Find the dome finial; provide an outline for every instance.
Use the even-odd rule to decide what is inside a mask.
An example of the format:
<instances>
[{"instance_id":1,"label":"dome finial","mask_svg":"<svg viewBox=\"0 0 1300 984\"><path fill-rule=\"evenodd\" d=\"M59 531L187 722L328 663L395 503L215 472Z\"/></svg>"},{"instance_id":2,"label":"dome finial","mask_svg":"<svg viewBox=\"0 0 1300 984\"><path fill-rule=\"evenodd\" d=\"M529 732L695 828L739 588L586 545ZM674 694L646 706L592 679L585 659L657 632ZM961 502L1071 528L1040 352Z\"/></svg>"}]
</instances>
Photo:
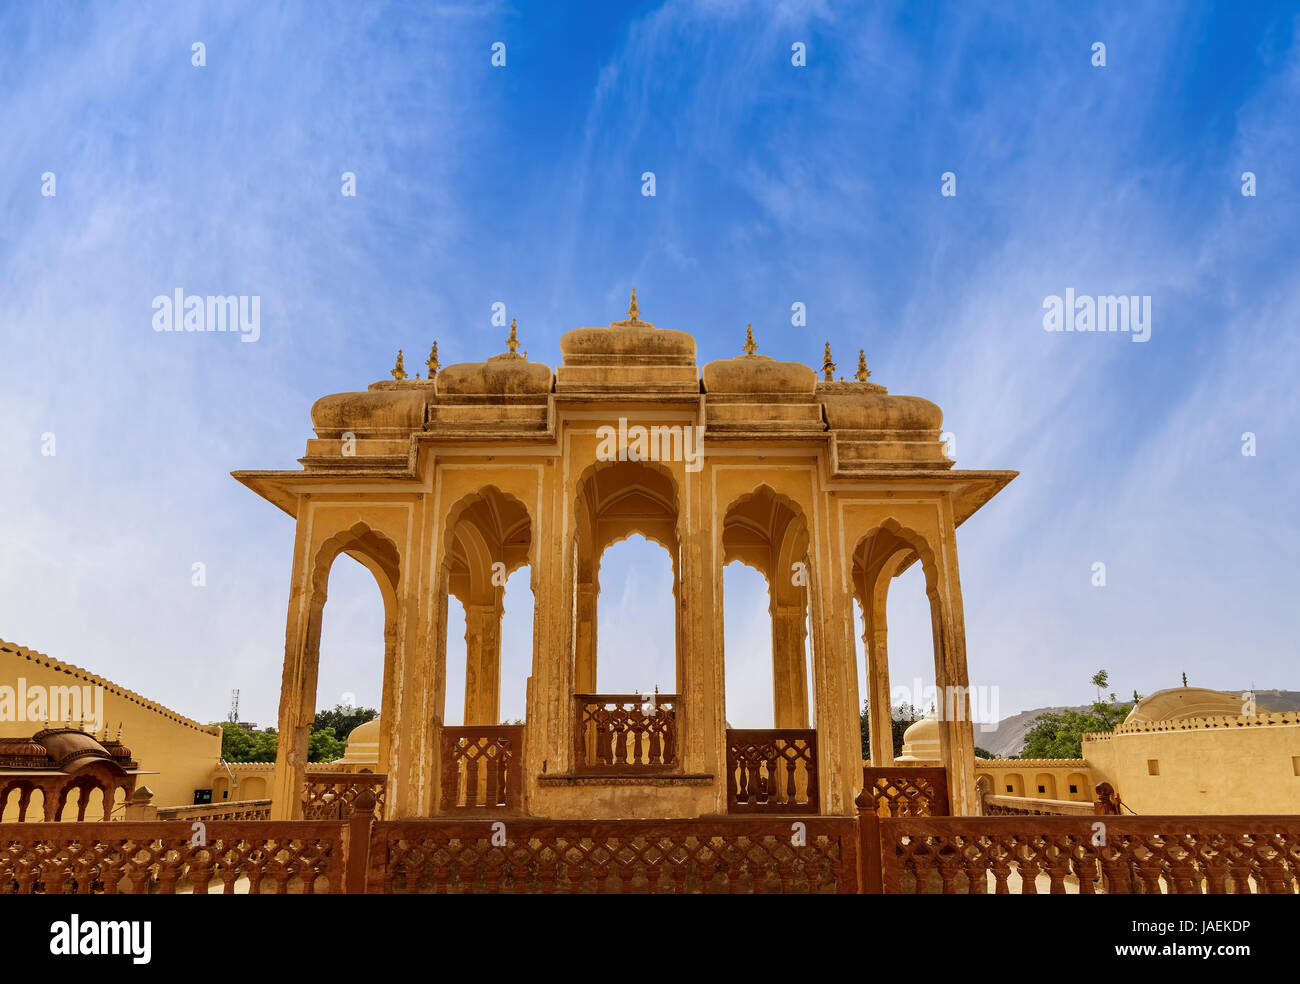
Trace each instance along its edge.
<instances>
[{"instance_id":1,"label":"dome finial","mask_svg":"<svg viewBox=\"0 0 1300 984\"><path fill-rule=\"evenodd\" d=\"M864 350L860 348L856 379L861 382L866 382L871 374L866 363Z\"/></svg>"},{"instance_id":2,"label":"dome finial","mask_svg":"<svg viewBox=\"0 0 1300 984\"><path fill-rule=\"evenodd\" d=\"M825 381L833 381L833 375L836 369L836 366L832 359L831 349L828 340L825 344L824 353L823 372Z\"/></svg>"},{"instance_id":3,"label":"dome finial","mask_svg":"<svg viewBox=\"0 0 1300 984\"><path fill-rule=\"evenodd\" d=\"M744 347L744 351L746 355L754 355L756 351L756 346L752 329L752 323L748 323Z\"/></svg>"},{"instance_id":4,"label":"dome finial","mask_svg":"<svg viewBox=\"0 0 1300 984\"><path fill-rule=\"evenodd\" d=\"M517 333L516 319L512 317L510 332L506 340L509 353L513 355L517 353L519 343Z\"/></svg>"},{"instance_id":5,"label":"dome finial","mask_svg":"<svg viewBox=\"0 0 1300 984\"><path fill-rule=\"evenodd\" d=\"M428 379L432 380L437 373L440 367L437 342L435 340L432 345L430 356L426 361L426 365L428 369Z\"/></svg>"},{"instance_id":6,"label":"dome finial","mask_svg":"<svg viewBox=\"0 0 1300 984\"><path fill-rule=\"evenodd\" d=\"M403 353L400 348L397 355L395 367L391 370L391 374L395 380L399 381L407 379L407 375L404 369L403 357Z\"/></svg>"},{"instance_id":7,"label":"dome finial","mask_svg":"<svg viewBox=\"0 0 1300 984\"><path fill-rule=\"evenodd\" d=\"M628 311L628 319L634 323L639 320L639 310L637 302L636 292L635 287L631 289L630 305Z\"/></svg>"}]
</instances>

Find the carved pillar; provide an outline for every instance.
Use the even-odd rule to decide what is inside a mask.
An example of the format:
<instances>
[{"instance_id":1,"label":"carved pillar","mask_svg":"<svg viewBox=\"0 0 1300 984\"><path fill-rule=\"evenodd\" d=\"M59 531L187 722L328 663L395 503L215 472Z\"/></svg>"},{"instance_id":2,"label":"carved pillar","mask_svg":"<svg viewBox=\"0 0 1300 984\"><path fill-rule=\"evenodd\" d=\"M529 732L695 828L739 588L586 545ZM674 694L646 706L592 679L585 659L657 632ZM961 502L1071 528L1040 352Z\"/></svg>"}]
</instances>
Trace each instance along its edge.
<instances>
[{"instance_id":1,"label":"carved pillar","mask_svg":"<svg viewBox=\"0 0 1300 984\"><path fill-rule=\"evenodd\" d=\"M469 606L466 615L466 646L467 656L464 724L468 726L479 725L495 725L499 723L500 696L501 628L503 612L502 594L498 589L496 602L489 604L474 604Z\"/></svg>"},{"instance_id":2,"label":"carved pillar","mask_svg":"<svg viewBox=\"0 0 1300 984\"><path fill-rule=\"evenodd\" d=\"M775 728L807 728L809 720L805 649L806 627L806 610L804 604L772 604L771 611Z\"/></svg>"}]
</instances>

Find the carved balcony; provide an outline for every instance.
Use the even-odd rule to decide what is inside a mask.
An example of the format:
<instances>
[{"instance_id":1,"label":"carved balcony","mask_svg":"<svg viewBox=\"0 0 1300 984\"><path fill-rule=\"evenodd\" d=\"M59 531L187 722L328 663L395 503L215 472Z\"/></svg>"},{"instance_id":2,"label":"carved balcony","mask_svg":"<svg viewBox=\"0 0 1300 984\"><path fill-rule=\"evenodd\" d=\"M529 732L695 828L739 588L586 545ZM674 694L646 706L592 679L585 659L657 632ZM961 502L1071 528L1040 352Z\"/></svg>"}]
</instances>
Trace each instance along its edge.
<instances>
[{"instance_id":1,"label":"carved balcony","mask_svg":"<svg viewBox=\"0 0 1300 984\"><path fill-rule=\"evenodd\" d=\"M676 694L577 694L574 699L575 727L575 772L582 774L620 775L669 773L678 771L677 711L681 697Z\"/></svg>"},{"instance_id":2,"label":"carved balcony","mask_svg":"<svg viewBox=\"0 0 1300 984\"><path fill-rule=\"evenodd\" d=\"M726 762L728 813L816 814L819 810L817 737L815 729L780 729L774 730L728 729Z\"/></svg>"},{"instance_id":3,"label":"carved balcony","mask_svg":"<svg viewBox=\"0 0 1300 984\"><path fill-rule=\"evenodd\" d=\"M442 784L441 809L443 813L460 814L479 812L508 814L522 812L523 725L443 727L441 740Z\"/></svg>"}]
</instances>

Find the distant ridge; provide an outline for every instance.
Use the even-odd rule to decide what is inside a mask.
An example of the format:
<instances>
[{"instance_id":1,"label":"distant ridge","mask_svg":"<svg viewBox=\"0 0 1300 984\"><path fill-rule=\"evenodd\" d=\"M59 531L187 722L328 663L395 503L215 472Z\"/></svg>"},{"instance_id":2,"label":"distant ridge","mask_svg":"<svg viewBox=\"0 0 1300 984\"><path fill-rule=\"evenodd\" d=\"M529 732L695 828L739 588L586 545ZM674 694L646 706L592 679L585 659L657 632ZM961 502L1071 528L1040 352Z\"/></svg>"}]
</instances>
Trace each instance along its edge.
<instances>
[{"instance_id":1,"label":"distant ridge","mask_svg":"<svg viewBox=\"0 0 1300 984\"><path fill-rule=\"evenodd\" d=\"M995 729L984 731L977 722L974 737L976 745L998 757L1019 756L1022 752L1026 735L1035 719L1044 713L1065 711L1067 706L1051 706L1024 711L999 721ZM1258 709L1263 712L1300 711L1300 691L1278 690L1254 690ZM1090 709L1092 704L1074 705L1070 709L1082 712ZM1227 692L1244 693L1250 688L1242 688Z\"/></svg>"}]
</instances>

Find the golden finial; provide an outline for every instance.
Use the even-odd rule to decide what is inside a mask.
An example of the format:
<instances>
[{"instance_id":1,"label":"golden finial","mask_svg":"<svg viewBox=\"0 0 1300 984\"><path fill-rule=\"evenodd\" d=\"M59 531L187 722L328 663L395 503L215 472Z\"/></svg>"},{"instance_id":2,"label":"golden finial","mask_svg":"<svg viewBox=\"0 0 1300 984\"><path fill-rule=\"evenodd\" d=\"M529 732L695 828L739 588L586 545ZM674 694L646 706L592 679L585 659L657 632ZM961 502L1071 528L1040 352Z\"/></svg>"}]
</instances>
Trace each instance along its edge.
<instances>
[{"instance_id":1,"label":"golden finial","mask_svg":"<svg viewBox=\"0 0 1300 984\"><path fill-rule=\"evenodd\" d=\"M508 348L509 354L516 354L519 345L517 334L516 318L512 318L510 332L506 340Z\"/></svg>"},{"instance_id":2,"label":"golden finial","mask_svg":"<svg viewBox=\"0 0 1300 984\"><path fill-rule=\"evenodd\" d=\"M752 322L747 325L747 330L744 349L746 355L753 355L756 351L756 345L752 330Z\"/></svg>"},{"instance_id":3,"label":"golden finial","mask_svg":"<svg viewBox=\"0 0 1300 984\"><path fill-rule=\"evenodd\" d=\"M639 320L639 309L637 304L636 291L633 287L631 294L630 305L628 311L628 317L630 321L635 321Z\"/></svg>"},{"instance_id":4,"label":"golden finial","mask_svg":"<svg viewBox=\"0 0 1300 984\"><path fill-rule=\"evenodd\" d=\"M866 363L864 350L860 349L856 379L861 382L867 381L871 374Z\"/></svg>"},{"instance_id":5,"label":"golden finial","mask_svg":"<svg viewBox=\"0 0 1300 984\"><path fill-rule=\"evenodd\" d=\"M831 348L829 342L825 342L824 359L823 367L824 381L833 381L834 377L833 374L836 368L835 364L832 360Z\"/></svg>"},{"instance_id":6,"label":"golden finial","mask_svg":"<svg viewBox=\"0 0 1300 984\"><path fill-rule=\"evenodd\" d=\"M436 340L432 346L430 356L426 361L426 365L428 369L428 379L432 380L437 373L440 367L438 356L438 350Z\"/></svg>"},{"instance_id":7,"label":"golden finial","mask_svg":"<svg viewBox=\"0 0 1300 984\"><path fill-rule=\"evenodd\" d=\"M404 369L403 356L402 350L399 348L395 366L391 373L394 379L398 381L405 380L407 375Z\"/></svg>"}]
</instances>

